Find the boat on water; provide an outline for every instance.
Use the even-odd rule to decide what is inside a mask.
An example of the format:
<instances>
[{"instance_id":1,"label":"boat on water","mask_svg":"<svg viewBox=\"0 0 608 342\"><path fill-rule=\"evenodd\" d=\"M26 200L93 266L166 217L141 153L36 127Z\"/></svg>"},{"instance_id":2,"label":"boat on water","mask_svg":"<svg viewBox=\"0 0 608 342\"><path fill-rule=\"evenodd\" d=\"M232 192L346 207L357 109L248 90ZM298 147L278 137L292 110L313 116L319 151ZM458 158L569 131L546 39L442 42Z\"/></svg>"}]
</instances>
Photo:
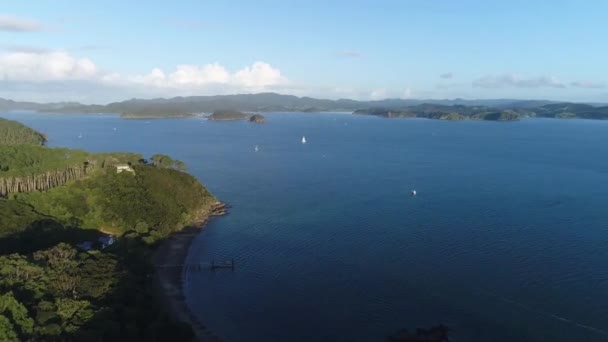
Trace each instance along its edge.
<instances>
[{"instance_id":1,"label":"boat on water","mask_svg":"<svg viewBox=\"0 0 608 342\"><path fill-rule=\"evenodd\" d=\"M78 138L82 138L83 136L81 132L78 136Z\"/></svg>"},{"instance_id":2,"label":"boat on water","mask_svg":"<svg viewBox=\"0 0 608 342\"><path fill-rule=\"evenodd\" d=\"M416 196L417 195L417 191L416 190L412 190L411 192L411 196Z\"/></svg>"},{"instance_id":3,"label":"boat on water","mask_svg":"<svg viewBox=\"0 0 608 342\"><path fill-rule=\"evenodd\" d=\"M303 136L301 142L303 143L301 144L306 144L307 141L306 140L305 136Z\"/></svg>"},{"instance_id":4,"label":"boat on water","mask_svg":"<svg viewBox=\"0 0 608 342\"><path fill-rule=\"evenodd\" d=\"M259 150L258 144L257 146L256 144L254 148L255 152L258 152Z\"/></svg>"}]
</instances>

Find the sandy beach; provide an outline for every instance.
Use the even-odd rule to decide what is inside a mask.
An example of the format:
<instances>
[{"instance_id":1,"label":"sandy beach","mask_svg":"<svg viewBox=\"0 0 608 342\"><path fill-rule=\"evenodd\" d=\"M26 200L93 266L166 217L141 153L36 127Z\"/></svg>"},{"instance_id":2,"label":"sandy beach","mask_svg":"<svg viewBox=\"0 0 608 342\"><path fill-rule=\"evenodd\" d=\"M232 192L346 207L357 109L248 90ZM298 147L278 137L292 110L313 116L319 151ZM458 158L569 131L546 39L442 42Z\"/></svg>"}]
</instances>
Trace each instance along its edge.
<instances>
[{"instance_id":1,"label":"sandy beach","mask_svg":"<svg viewBox=\"0 0 608 342\"><path fill-rule=\"evenodd\" d=\"M190 310L185 300L183 289L184 273L183 266L188 255L190 246L195 237L201 232L210 218L225 214L225 205L217 201L208 212L201 213L201 218L179 232L175 233L161 243L154 256L154 264L156 268L155 280L159 290L159 297L171 315L177 320L191 325L197 341L210 342L221 341L221 339L209 331L196 317Z\"/></svg>"}]
</instances>

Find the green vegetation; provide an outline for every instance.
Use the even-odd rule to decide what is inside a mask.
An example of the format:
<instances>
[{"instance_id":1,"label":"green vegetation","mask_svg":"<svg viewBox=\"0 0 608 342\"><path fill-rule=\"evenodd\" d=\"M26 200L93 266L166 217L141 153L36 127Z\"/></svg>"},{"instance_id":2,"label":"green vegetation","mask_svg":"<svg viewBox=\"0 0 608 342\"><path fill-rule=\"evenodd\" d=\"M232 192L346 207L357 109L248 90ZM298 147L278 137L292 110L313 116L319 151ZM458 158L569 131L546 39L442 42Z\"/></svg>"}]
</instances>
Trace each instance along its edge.
<instances>
[{"instance_id":1,"label":"green vegetation","mask_svg":"<svg viewBox=\"0 0 608 342\"><path fill-rule=\"evenodd\" d=\"M181 171L185 171L186 169L185 164L181 161L172 159L172 158L166 155L160 154L154 154L150 159L150 163L156 167L173 169Z\"/></svg>"},{"instance_id":2,"label":"green vegetation","mask_svg":"<svg viewBox=\"0 0 608 342\"><path fill-rule=\"evenodd\" d=\"M186 118L196 116L191 112L187 111L177 106L170 104L153 104L155 105L150 105L132 108L119 109L122 118L129 119L144 119L167 118Z\"/></svg>"},{"instance_id":3,"label":"green vegetation","mask_svg":"<svg viewBox=\"0 0 608 342\"><path fill-rule=\"evenodd\" d=\"M133 163L142 159L141 155L130 153L109 153L93 154L80 150L74 150L62 148L46 148L41 146L25 145L0 145L0 196L5 196L12 193L39 191L45 191L73 180L82 179L98 169L105 168L121 163Z\"/></svg>"},{"instance_id":4,"label":"green vegetation","mask_svg":"<svg viewBox=\"0 0 608 342\"><path fill-rule=\"evenodd\" d=\"M102 105L86 105L72 102L40 104L29 102L17 102L0 98L0 110L14 110L19 109L46 112L75 113L118 113L124 118L140 119L169 117L176 118L194 116L198 113L208 113L229 108L246 112L325 112L338 111L394 117L422 117L434 119L453 120L467 119L509 121L521 117L608 119L608 108L607 104L597 105L574 103L562 103L540 100L515 100L505 99L465 100L461 99L445 100L388 99L376 101L358 101L346 99L330 100L269 93L228 95L176 97L167 99L134 99ZM445 115L455 112L459 115ZM489 115L482 115L485 111Z\"/></svg>"},{"instance_id":5,"label":"green vegetation","mask_svg":"<svg viewBox=\"0 0 608 342\"><path fill-rule=\"evenodd\" d=\"M26 145L0 145L0 180L5 197L0 199L0 341L139 341L192 340L193 334L191 327L172 320L158 300L152 277L154 273L151 256L157 243L196 219L207 217L217 201L200 182L184 171L184 164L167 156L158 154L147 160L137 154L125 153L94 154L79 150L55 149ZM78 250L74 246L85 241L94 241L108 232L118 237L116 243L104 249ZM135 172L117 172L115 164L130 163Z\"/></svg>"},{"instance_id":6,"label":"green vegetation","mask_svg":"<svg viewBox=\"0 0 608 342\"><path fill-rule=\"evenodd\" d=\"M36 145L42 145L47 141L46 136L18 122L1 118L0 119L0 145L21 145L25 144Z\"/></svg>"},{"instance_id":7,"label":"green vegetation","mask_svg":"<svg viewBox=\"0 0 608 342\"><path fill-rule=\"evenodd\" d=\"M520 112L512 110L504 110L498 111L487 107L479 106L474 107L459 105L450 106L429 104L423 104L415 106L398 109L382 108L376 108L357 110L353 114L364 114L380 116L390 118L415 118L413 117L453 121L466 120L512 121L520 119Z\"/></svg>"},{"instance_id":8,"label":"green vegetation","mask_svg":"<svg viewBox=\"0 0 608 342\"><path fill-rule=\"evenodd\" d=\"M246 114L238 111L226 110L219 110L214 112L207 118L210 120L215 121L238 120L247 120L250 116Z\"/></svg>"},{"instance_id":9,"label":"green vegetation","mask_svg":"<svg viewBox=\"0 0 608 342\"><path fill-rule=\"evenodd\" d=\"M266 118L263 116L259 114L253 114L249 119L250 122L257 123L264 123L266 122Z\"/></svg>"}]
</instances>

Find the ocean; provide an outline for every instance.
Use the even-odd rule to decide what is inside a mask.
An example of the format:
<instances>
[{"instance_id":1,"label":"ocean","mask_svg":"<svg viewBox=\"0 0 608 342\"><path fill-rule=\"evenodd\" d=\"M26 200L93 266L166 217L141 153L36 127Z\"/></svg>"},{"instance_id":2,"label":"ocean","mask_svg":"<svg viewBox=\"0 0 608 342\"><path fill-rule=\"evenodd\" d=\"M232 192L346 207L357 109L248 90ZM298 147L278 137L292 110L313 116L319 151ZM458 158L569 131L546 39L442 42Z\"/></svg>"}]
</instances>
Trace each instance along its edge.
<instances>
[{"instance_id":1,"label":"ocean","mask_svg":"<svg viewBox=\"0 0 608 342\"><path fill-rule=\"evenodd\" d=\"M420 119L387 119L338 113L270 113L265 124L242 122L211 122L200 119L123 120L114 115L71 115L10 112L0 116L20 121L49 135L49 146L62 146L97 151L130 151L144 154L165 153L185 162L190 172L201 180L218 198L230 205L229 215L212 220L194 242L189 253L189 263L234 260L237 269L185 273L186 298L192 310L211 331L229 341L381 341L398 330L448 325L452 341L608 341L608 121L529 119L516 122L449 122Z\"/></svg>"}]
</instances>

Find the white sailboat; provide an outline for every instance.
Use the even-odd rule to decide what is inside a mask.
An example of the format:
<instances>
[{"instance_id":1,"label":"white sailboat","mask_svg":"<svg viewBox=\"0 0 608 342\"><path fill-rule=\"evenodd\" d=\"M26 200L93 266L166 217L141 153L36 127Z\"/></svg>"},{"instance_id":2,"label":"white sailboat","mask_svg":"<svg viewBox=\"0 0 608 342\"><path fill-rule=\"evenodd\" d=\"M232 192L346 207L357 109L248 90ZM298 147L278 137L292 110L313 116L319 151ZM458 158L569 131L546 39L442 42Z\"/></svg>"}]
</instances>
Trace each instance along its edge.
<instances>
[{"instance_id":1,"label":"white sailboat","mask_svg":"<svg viewBox=\"0 0 608 342\"><path fill-rule=\"evenodd\" d=\"M303 136L301 142L303 143L301 144L306 144L307 141L306 140L305 136Z\"/></svg>"},{"instance_id":2,"label":"white sailboat","mask_svg":"<svg viewBox=\"0 0 608 342\"><path fill-rule=\"evenodd\" d=\"M256 144L254 149L256 153L257 151L258 153L259 149L258 144L257 146Z\"/></svg>"},{"instance_id":3,"label":"white sailboat","mask_svg":"<svg viewBox=\"0 0 608 342\"><path fill-rule=\"evenodd\" d=\"M78 138L82 138L83 137L82 133L79 133Z\"/></svg>"}]
</instances>

